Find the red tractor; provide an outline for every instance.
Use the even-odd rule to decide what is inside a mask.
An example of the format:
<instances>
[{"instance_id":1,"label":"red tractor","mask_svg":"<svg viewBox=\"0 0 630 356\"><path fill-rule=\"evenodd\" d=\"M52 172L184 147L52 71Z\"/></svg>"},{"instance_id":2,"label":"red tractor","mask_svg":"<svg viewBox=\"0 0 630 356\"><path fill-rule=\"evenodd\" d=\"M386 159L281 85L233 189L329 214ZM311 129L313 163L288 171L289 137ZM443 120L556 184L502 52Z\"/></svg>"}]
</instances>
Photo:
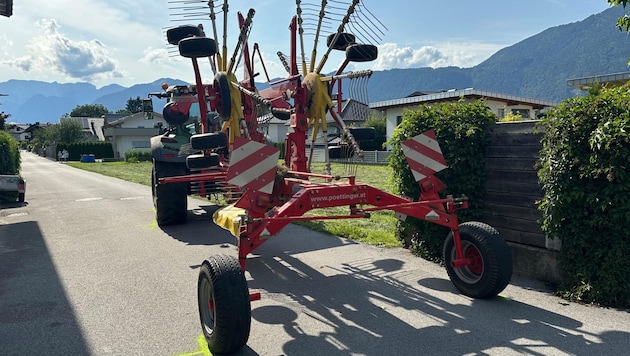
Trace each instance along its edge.
<instances>
[{"instance_id":1,"label":"red tractor","mask_svg":"<svg viewBox=\"0 0 630 356\"><path fill-rule=\"evenodd\" d=\"M199 105L198 133L191 135L186 159L187 171L183 174L154 174L154 191L158 221L173 202L166 199L166 206L160 206L164 190L173 185L181 185L179 195L184 195L186 184L197 184L202 195L219 191L235 202L213 214L214 222L230 231L238 240L238 258L225 255L212 256L202 263L198 280L198 301L201 326L212 353L229 353L240 349L248 340L251 322L251 301L260 299L260 293L249 290L244 274L247 256L291 222L302 220L369 218L371 211L391 210L402 216L410 216L448 227L451 231L445 242L446 269L453 285L465 295L476 298L492 298L504 289L511 279L512 264L509 246L491 226L477 222L458 223L456 211L467 208L467 198L440 197L438 193L446 186L433 175L447 167L434 133L430 131L404 141L403 151L421 191L420 200L413 201L358 182L354 175L331 175L329 165L324 174L311 173L312 144L320 130L326 137L328 113L341 129L355 156L362 155L356 139L340 118L330 94L330 89L346 78L368 76L370 71L344 73L348 63L376 60L377 46L358 43L355 35L346 32L349 23L356 23L355 12L362 5L359 0L352 0L337 30L326 37L326 52L316 67L316 41L310 60L306 59L303 48L302 8L297 0L297 12L289 25L291 49L289 56L280 56L288 72L287 78L269 84L269 88L257 91L255 81L254 59L247 42L254 14L251 8L246 16L238 14L240 32L237 45L228 62L226 47L219 51L214 1L208 2L214 37L208 37L200 26L179 26L167 30L168 43L177 44L180 55L191 59L196 81L188 90L167 103L164 109L165 118L187 119L192 105ZM264 135L258 129L257 120L260 110L289 121L291 129L285 140L284 164L278 164L279 150L265 143ZM345 51L345 60L332 76L321 75L322 69L331 51ZM212 83L203 83L199 61L206 57L215 75ZM345 215L312 215L322 209L340 206L349 207ZM319 39L326 5L323 1L315 37ZM244 77L239 82L233 72L243 58ZM310 153L306 145L309 132L312 136ZM222 7L225 21L227 14L227 0ZM301 51L302 64L298 65L298 47ZM252 54L259 53L257 43Z\"/></svg>"}]
</instances>

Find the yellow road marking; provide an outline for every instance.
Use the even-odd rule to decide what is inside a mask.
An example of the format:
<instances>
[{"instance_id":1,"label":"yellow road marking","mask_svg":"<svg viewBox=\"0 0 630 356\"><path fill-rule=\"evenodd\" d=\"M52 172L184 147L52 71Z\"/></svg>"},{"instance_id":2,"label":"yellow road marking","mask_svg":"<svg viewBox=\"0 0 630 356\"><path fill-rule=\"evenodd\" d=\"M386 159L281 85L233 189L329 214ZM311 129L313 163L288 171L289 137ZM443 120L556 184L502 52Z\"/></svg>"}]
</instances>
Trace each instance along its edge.
<instances>
[{"instance_id":1,"label":"yellow road marking","mask_svg":"<svg viewBox=\"0 0 630 356\"><path fill-rule=\"evenodd\" d=\"M207 343L205 338L203 334L197 338L197 342L199 347L199 350L193 352L178 354L174 356L212 356L212 353L209 351Z\"/></svg>"}]
</instances>

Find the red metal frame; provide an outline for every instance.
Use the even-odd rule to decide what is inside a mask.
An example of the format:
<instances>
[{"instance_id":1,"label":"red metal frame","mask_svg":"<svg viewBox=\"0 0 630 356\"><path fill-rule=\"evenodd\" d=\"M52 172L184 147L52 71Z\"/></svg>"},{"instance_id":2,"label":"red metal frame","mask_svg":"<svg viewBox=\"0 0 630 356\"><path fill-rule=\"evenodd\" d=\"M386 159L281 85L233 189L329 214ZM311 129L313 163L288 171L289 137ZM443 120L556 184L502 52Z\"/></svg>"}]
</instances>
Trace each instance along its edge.
<instances>
[{"instance_id":1,"label":"red metal frame","mask_svg":"<svg viewBox=\"0 0 630 356\"><path fill-rule=\"evenodd\" d=\"M452 263L454 267L469 266L473 269L478 256L471 254L465 255L462 249L456 210L468 208L467 200L463 198L440 198L438 193L446 186L434 176L429 176L419 182L421 192L420 199L414 202L406 198L394 195L369 185L356 182L354 175L343 177L308 173L306 150L306 137L309 127L306 107L309 96L308 89L302 85L297 63L297 17L293 17L290 25L291 59L289 77L270 84L270 88L260 91L259 96L270 102L273 108L291 109L290 124L293 131L287 134L285 144L285 164L290 170L285 177L277 181L271 194L247 190L235 205L247 211L242 223L238 244L239 263L246 270L246 259L248 255L291 222L303 220L346 219L367 218L372 211L390 210L450 228L453 234L456 256ZM203 132L208 132L207 121L207 109L216 110L220 108L221 98L218 88L202 83L198 62L192 58L203 128ZM223 163L219 171L206 171L185 176L160 178L159 184L183 182L226 181L228 165ZM254 81L253 55L249 57L248 45L244 44L245 78L240 84L248 90L255 92ZM257 124L256 112L253 99L243 93L242 99L246 121L251 133L256 132ZM335 215L303 216L309 211L338 206L349 206L348 215ZM251 301L259 299L261 295L254 292L250 296ZM265 138L257 135L250 138L260 142ZM243 26L243 17L239 12L239 24ZM260 53L256 43L253 51ZM287 98L293 100L293 106L289 105ZM324 182L316 182L312 179L320 179Z\"/></svg>"}]
</instances>

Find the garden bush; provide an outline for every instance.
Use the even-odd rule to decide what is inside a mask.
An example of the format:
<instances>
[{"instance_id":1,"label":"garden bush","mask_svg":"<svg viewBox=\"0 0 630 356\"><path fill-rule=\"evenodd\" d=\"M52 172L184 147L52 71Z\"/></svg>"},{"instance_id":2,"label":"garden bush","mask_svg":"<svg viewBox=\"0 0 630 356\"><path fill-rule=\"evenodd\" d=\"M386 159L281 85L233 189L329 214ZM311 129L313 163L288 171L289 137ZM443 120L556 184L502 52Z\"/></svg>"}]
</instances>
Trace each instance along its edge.
<instances>
[{"instance_id":1,"label":"garden bush","mask_svg":"<svg viewBox=\"0 0 630 356\"><path fill-rule=\"evenodd\" d=\"M484 182L484 152L489 140L484 130L485 126L496 122L498 118L487 107L483 100L472 103L459 102L431 105L421 105L416 111L404 110L401 123L396 128L388 144L392 146L392 152L389 163L393 170L392 182L396 193L404 195L417 200L420 195L419 185L414 179L401 148L402 142L428 130L434 130L448 167L435 175L449 187L440 192L441 197L448 195L459 196L463 194L469 197L469 209L457 211L460 222L469 221L480 216L483 208ZM423 257L432 260L441 260L443 244L449 230L443 226L410 217L398 223L397 234L405 246L413 249Z\"/></svg>"},{"instance_id":2,"label":"garden bush","mask_svg":"<svg viewBox=\"0 0 630 356\"><path fill-rule=\"evenodd\" d=\"M152 161L152 159L151 150L132 149L125 152L125 161L129 163L141 162L148 161Z\"/></svg>"},{"instance_id":3,"label":"garden bush","mask_svg":"<svg viewBox=\"0 0 630 356\"><path fill-rule=\"evenodd\" d=\"M543 189L543 199L538 203L542 214L542 229L551 237L561 239L562 243L559 260L559 268L563 278L558 293L571 300L619 306L630 306L630 231L627 226L630 221L630 85L622 87L596 90L587 96L568 99L548 114L541 123L545 129L542 141L543 145L540 161L539 180Z\"/></svg>"},{"instance_id":4,"label":"garden bush","mask_svg":"<svg viewBox=\"0 0 630 356\"><path fill-rule=\"evenodd\" d=\"M0 174L11 175L19 173L20 165L20 155L18 143L16 139L6 131L0 129Z\"/></svg>"}]
</instances>

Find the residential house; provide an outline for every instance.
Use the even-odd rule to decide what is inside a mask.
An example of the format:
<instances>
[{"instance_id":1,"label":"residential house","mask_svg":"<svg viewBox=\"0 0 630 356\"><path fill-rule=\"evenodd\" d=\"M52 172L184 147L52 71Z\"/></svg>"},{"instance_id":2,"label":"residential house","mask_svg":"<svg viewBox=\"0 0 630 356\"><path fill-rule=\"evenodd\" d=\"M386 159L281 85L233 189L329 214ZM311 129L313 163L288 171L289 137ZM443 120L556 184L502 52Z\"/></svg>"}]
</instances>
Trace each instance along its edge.
<instances>
[{"instance_id":1,"label":"residential house","mask_svg":"<svg viewBox=\"0 0 630 356\"><path fill-rule=\"evenodd\" d=\"M592 88L596 85L604 85L611 86L622 85L630 81L630 72L623 72L619 73L607 74L602 75L570 79L567 80L567 85L573 88L581 90L588 90Z\"/></svg>"},{"instance_id":2,"label":"residential house","mask_svg":"<svg viewBox=\"0 0 630 356\"><path fill-rule=\"evenodd\" d=\"M416 92L405 98L383 101L370 104L370 109L379 111L386 117L387 123L387 140L390 140L396 126L402 121L402 112L406 109L415 110L419 105L446 102L452 102L463 100L466 102L474 102L480 99L484 99L488 108L500 118L502 118L509 113L518 114L525 120L536 119L543 109L555 107L557 103L544 100L533 99L511 95L480 90L471 88L461 90L453 89L440 92Z\"/></svg>"},{"instance_id":3,"label":"residential house","mask_svg":"<svg viewBox=\"0 0 630 356\"><path fill-rule=\"evenodd\" d=\"M63 117L59 120L60 122L67 121L74 121L78 123L82 126L82 131L91 139L95 141L104 141L103 128L105 121L103 117Z\"/></svg>"},{"instance_id":4,"label":"residential house","mask_svg":"<svg viewBox=\"0 0 630 356\"><path fill-rule=\"evenodd\" d=\"M150 150L150 138L159 134L163 128L167 128L168 124L160 113L153 113L153 119L147 121L143 112L137 113L119 118L105 124L103 130L104 140L112 143L115 158L119 159L123 158L126 151L133 149L139 149Z\"/></svg>"},{"instance_id":5,"label":"residential house","mask_svg":"<svg viewBox=\"0 0 630 356\"><path fill-rule=\"evenodd\" d=\"M13 136L18 142L27 141L31 139L32 137L32 132L28 130L31 125L25 124L8 124L7 126L7 130L9 134Z\"/></svg>"}]
</instances>

